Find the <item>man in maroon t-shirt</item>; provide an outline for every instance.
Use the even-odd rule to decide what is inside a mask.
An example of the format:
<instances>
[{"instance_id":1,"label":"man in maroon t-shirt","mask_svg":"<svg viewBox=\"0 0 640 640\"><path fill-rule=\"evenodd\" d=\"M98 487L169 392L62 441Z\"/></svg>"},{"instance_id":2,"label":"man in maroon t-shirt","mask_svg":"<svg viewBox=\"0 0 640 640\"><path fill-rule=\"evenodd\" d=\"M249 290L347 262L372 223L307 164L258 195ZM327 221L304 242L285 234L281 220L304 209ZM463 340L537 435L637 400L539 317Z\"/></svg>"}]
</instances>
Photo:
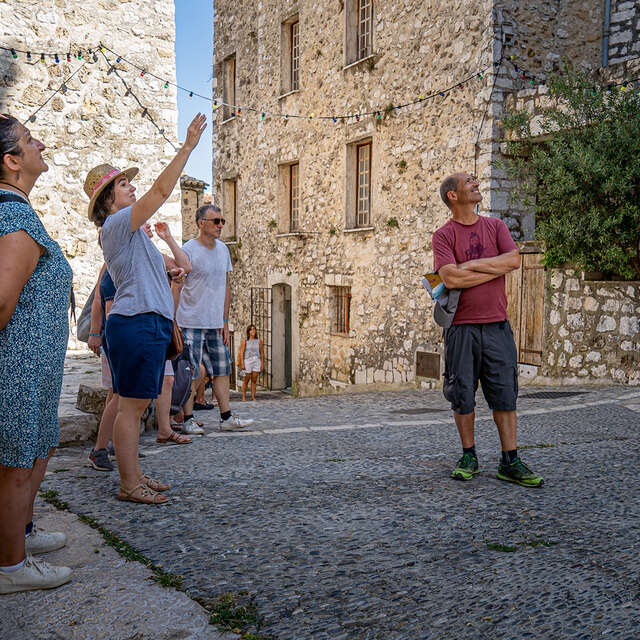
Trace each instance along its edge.
<instances>
[{"instance_id":1,"label":"man in maroon t-shirt","mask_svg":"<svg viewBox=\"0 0 640 640\"><path fill-rule=\"evenodd\" d=\"M440 195L451 211L453 217L433 234L434 271L439 273L447 289L461 289L461 294L452 325L445 332L445 355L444 396L450 401L463 447L463 454L451 474L453 479L470 480L479 470L474 441L475 395L479 381L499 432L502 452L497 478L526 486L541 487L544 480L532 472L518 457L516 440L517 428L516 404L518 392L517 353L512 331L508 321L504 274L520 267L519 252L504 222L500 219L478 216L474 209L482 199L476 178L466 173L456 173L445 179L440 188Z\"/></svg>"}]
</instances>

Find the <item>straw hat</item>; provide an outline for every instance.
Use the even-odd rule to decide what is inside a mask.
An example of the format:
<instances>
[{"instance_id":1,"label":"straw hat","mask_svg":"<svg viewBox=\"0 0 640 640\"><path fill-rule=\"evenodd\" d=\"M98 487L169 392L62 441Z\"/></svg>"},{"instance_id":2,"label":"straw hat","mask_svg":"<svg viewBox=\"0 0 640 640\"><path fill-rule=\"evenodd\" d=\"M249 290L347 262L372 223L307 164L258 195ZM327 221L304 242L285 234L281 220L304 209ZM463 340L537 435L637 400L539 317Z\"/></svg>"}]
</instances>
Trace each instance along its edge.
<instances>
[{"instance_id":1,"label":"straw hat","mask_svg":"<svg viewBox=\"0 0 640 640\"><path fill-rule=\"evenodd\" d=\"M109 164L102 164L90 170L87 175L84 185L84 191L90 200L88 208L88 216L91 220L94 206L98 197L108 185L121 175L125 175L130 182L134 179L138 172L138 168L133 167L125 170L119 170Z\"/></svg>"}]
</instances>

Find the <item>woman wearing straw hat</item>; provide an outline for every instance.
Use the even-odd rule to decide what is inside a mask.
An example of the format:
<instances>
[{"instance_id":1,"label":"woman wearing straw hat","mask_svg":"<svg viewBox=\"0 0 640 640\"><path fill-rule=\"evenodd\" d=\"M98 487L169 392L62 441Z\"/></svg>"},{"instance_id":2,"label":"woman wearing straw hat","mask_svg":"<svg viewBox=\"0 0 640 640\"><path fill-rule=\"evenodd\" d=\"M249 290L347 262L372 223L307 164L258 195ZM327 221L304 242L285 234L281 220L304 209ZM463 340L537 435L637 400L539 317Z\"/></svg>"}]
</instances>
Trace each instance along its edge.
<instances>
[{"instance_id":1,"label":"woman wearing straw hat","mask_svg":"<svg viewBox=\"0 0 640 640\"><path fill-rule=\"evenodd\" d=\"M29 202L29 195L36 181L48 168L41 155L45 148L16 118L0 114L0 379L2 386L0 397L0 594L57 587L71 579L71 568L52 566L30 555L54 550L66 545L66 536L62 533L47 533L33 525L33 505L50 457L59 441L58 408L68 336L68 309L72 278L71 269L57 243L50 238Z\"/></svg>"},{"instance_id":2,"label":"woman wearing straw hat","mask_svg":"<svg viewBox=\"0 0 640 640\"><path fill-rule=\"evenodd\" d=\"M162 493L170 487L141 473L138 457L139 420L150 401L161 394L167 348L171 340L174 312L174 305L162 255L141 228L168 198L176 184L190 154L198 143L206 125L205 116L198 114L189 126L184 144L147 193L137 200L131 182L138 172L135 167L122 171L106 164L94 168L87 174L84 189L89 198L88 216L101 231L100 238L107 267L116 287L116 295L106 323L105 335L113 378L113 391L120 396L118 412L114 425L113 438L120 477L120 485L117 496L120 500L159 505L168 501ZM172 238L166 240L175 256L184 254Z\"/></svg>"}]
</instances>

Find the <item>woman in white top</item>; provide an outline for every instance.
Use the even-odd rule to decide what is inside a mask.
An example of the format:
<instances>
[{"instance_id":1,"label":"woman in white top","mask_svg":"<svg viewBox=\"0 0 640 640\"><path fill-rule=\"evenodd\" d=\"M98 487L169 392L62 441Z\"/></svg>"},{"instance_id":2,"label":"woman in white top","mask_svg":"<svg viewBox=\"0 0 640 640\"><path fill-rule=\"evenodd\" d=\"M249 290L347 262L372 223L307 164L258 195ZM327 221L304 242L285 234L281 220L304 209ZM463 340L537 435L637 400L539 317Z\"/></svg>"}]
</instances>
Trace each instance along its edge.
<instances>
[{"instance_id":1,"label":"woman in white top","mask_svg":"<svg viewBox=\"0 0 640 640\"><path fill-rule=\"evenodd\" d=\"M264 368L264 357L262 340L258 337L255 325L248 325L246 332L246 338L241 344L238 357L239 364L244 373L242 388L242 400L246 401L247 386L251 380L251 399L255 400L256 387L259 374Z\"/></svg>"},{"instance_id":2,"label":"woman in white top","mask_svg":"<svg viewBox=\"0 0 640 640\"><path fill-rule=\"evenodd\" d=\"M170 487L141 473L138 458L139 419L151 400L161 394L167 349L171 341L174 313L174 304L162 255L141 228L170 196L191 153L199 141L206 124L205 116L198 114L189 126L184 144L147 193L137 200L131 182L138 169L120 171L109 165L101 165L89 171L83 188L90 199L88 216L101 230L101 240L105 261L116 288L115 298L106 323L105 337L108 347L107 353L112 372L113 391L120 396L113 437L120 476L118 499L149 504L164 504L168 499L161 493ZM165 240L171 248L181 273L190 269L189 259L169 235Z\"/></svg>"}]
</instances>

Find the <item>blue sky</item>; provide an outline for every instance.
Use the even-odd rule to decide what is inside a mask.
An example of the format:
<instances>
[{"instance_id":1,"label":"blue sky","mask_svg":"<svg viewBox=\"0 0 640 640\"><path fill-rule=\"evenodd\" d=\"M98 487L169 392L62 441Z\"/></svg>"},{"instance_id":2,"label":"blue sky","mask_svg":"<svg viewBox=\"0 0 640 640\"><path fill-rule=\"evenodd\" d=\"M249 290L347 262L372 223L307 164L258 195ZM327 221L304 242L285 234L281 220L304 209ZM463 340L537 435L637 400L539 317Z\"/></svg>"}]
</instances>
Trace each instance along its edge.
<instances>
[{"instance_id":1,"label":"blue sky","mask_svg":"<svg viewBox=\"0 0 640 640\"><path fill-rule=\"evenodd\" d=\"M212 92L213 17L213 0L175 0L176 40L175 44L177 84L211 98ZM192 154L185 168L187 174L211 184L212 172L211 102L195 97L189 98L188 93L179 90L177 98L178 104L178 140L183 141L189 123L198 110L206 115L209 124L198 146Z\"/></svg>"}]
</instances>

